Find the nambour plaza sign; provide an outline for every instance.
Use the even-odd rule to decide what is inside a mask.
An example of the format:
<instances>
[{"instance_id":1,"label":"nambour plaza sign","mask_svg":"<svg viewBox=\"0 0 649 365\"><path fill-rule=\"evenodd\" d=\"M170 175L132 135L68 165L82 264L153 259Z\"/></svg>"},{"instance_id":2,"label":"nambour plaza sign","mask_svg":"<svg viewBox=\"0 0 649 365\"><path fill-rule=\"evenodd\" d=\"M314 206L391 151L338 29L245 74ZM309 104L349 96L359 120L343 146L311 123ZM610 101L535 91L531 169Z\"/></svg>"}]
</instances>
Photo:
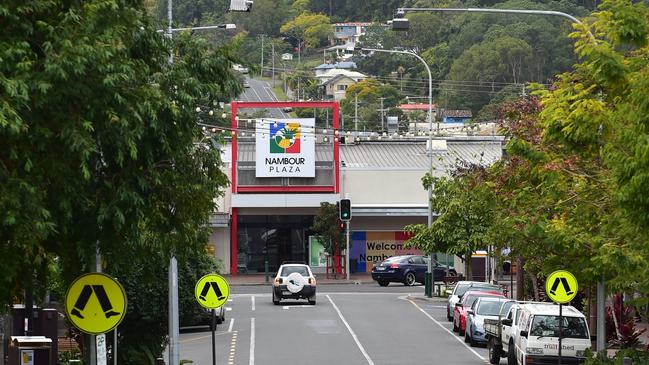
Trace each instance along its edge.
<instances>
[{"instance_id":1,"label":"nambour plaza sign","mask_svg":"<svg viewBox=\"0 0 649 365\"><path fill-rule=\"evenodd\" d=\"M256 119L256 177L315 177L315 118L291 118L289 119Z\"/></svg>"}]
</instances>

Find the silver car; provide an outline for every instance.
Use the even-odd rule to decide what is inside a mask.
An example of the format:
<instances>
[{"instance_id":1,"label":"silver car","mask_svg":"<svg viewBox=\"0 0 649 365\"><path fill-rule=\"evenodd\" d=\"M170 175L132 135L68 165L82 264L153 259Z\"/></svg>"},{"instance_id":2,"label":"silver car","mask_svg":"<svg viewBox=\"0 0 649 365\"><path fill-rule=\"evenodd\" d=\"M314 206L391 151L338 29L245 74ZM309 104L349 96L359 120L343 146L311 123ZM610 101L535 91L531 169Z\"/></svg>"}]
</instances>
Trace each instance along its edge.
<instances>
[{"instance_id":1,"label":"silver car","mask_svg":"<svg viewBox=\"0 0 649 365\"><path fill-rule=\"evenodd\" d=\"M451 294L448 299L447 304L447 317L448 321L453 321L453 314L455 306L461 299L462 297L467 291L472 290L488 289L490 292L495 290L500 291L504 290L500 286L484 282L470 281L460 281L456 283L456 284Z\"/></svg>"},{"instance_id":2,"label":"silver car","mask_svg":"<svg viewBox=\"0 0 649 365\"><path fill-rule=\"evenodd\" d=\"M487 341L484 325L485 319L497 319L501 313L507 313L509 309L516 301L504 298L482 297L477 299L468 312L465 335L465 342L470 343L471 346L475 346L479 343L486 343Z\"/></svg>"}]
</instances>

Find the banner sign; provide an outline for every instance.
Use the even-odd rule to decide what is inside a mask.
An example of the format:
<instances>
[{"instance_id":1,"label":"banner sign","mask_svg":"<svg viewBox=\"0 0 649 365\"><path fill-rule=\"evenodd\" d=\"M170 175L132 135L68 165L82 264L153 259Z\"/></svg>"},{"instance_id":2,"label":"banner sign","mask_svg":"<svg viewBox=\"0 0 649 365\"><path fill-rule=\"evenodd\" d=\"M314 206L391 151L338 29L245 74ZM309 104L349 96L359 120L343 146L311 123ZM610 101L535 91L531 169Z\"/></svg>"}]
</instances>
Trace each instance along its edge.
<instances>
[{"instance_id":1,"label":"banner sign","mask_svg":"<svg viewBox=\"0 0 649 365\"><path fill-rule=\"evenodd\" d=\"M256 119L256 177L315 177L315 118L291 118L289 119Z\"/></svg>"},{"instance_id":2,"label":"banner sign","mask_svg":"<svg viewBox=\"0 0 649 365\"><path fill-rule=\"evenodd\" d=\"M380 231L376 232L368 231L354 231L351 235L350 259L357 260L357 272L371 272L373 264L377 264L392 256L412 254L417 255L421 255L422 251L412 248L405 248L405 242L411 237L408 233L396 231Z\"/></svg>"},{"instance_id":3,"label":"banner sign","mask_svg":"<svg viewBox=\"0 0 649 365\"><path fill-rule=\"evenodd\" d=\"M327 258L323 242L326 238L322 236L309 236L309 264L312 268L317 267L326 267L327 263Z\"/></svg>"}]
</instances>

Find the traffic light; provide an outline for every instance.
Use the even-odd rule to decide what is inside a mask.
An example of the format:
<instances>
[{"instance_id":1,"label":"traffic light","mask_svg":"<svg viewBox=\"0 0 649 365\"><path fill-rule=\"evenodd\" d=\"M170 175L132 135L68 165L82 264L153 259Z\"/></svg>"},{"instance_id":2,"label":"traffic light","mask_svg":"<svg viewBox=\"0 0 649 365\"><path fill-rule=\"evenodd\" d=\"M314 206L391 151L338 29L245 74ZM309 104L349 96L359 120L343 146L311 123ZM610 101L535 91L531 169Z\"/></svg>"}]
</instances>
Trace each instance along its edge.
<instances>
[{"instance_id":1,"label":"traffic light","mask_svg":"<svg viewBox=\"0 0 649 365\"><path fill-rule=\"evenodd\" d=\"M344 222L352 220L351 219L351 200L349 199L342 199L340 200L339 209L339 219Z\"/></svg>"}]
</instances>

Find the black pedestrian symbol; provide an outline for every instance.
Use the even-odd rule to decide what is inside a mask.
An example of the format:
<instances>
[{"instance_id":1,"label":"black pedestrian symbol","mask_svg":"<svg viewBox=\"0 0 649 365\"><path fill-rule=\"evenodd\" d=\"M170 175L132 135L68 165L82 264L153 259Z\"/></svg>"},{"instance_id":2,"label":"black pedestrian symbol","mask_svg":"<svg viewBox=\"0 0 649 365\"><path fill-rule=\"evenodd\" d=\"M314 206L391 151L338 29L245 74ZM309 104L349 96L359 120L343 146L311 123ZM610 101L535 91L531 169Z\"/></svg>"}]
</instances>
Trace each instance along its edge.
<instances>
[{"instance_id":1,"label":"black pedestrian symbol","mask_svg":"<svg viewBox=\"0 0 649 365\"><path fill-rule=\"evenodd\" d=\"M550 290L550 294L555 295L557 294L555 292L558 287L560 282L563 286L565 291L568 296L572 295L573 293L567 280L565 277L556 277L554 281Z\"/></svg>"},{"instance_id":2,"label":"black pedestrian symbol","mask_svg":"<svg viewBox=\"0 0 649 365\"><path fill-rule=\"evenodd\" d=\"M75 304L73 309L71 310L71 314L79 318L84 319L84 317L81 313L84 309L88 302L92 293L94 292L100 304L106 318L119 315L121 313L113 311L113 307L107 295L103 285L84 285L80 294Z\"/></svg>"},{"instance_id":3,"label":"black pedestrian symbol","mask_svg":"<svg viewBox=\"0 0 649 365\"><path fill-rule=\"evenodd\" d=\"M213 281L211 282L207 282L205 283L199 296L200 300L207 301L205 297L206 296L208 292L210 287L213 289L219 301L225 299L217 283Z\"/></svg>"}]
</instances>

